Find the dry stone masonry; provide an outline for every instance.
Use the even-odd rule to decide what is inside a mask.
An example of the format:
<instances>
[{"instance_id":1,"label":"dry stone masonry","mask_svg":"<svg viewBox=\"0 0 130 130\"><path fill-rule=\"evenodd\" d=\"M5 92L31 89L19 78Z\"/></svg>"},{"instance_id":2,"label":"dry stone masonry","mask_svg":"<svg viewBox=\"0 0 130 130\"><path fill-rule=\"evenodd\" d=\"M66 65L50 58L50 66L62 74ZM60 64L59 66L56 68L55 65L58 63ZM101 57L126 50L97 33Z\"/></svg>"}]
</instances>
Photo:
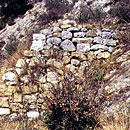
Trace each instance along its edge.
<instances>
[{"instance_id":1,"label":"dry stone masonry","mask_svg":"<svg viewBox=\"0 0 130 130\"><path fill-rule=\"evenodd\" d=\"M57 26L50 30L48 29L41 30L39 34L33 34L33 41L30 50L25 50L22 57L18 60L14 68L9 68L3 76L2 81L3 79L4 84L0 85L0 115L9 115L14 118L24 114L30 119L35 119L39 117L43 112L44 108L44 104L43 97L49 94L49 89L63 80L66 73L68 71L74 74L80 78L82 78L85 69L91 65L89 61L93 59L91 58L104 59L109 58L114 49L118 43L118 37L116 33L112 30L104 28L99 30L93 29L89 29L86 27L82 27L78 25L75 21L69 20L65 20Z\"/></svg>"}]
</instances>

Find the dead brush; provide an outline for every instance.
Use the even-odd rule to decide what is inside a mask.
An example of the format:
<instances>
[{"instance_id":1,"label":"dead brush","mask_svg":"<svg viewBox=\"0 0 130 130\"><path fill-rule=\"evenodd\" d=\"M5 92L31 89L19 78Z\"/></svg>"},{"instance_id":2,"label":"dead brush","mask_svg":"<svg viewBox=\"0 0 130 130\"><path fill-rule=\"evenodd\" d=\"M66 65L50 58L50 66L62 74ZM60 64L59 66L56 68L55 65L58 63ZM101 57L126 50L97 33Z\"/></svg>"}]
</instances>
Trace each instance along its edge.
<instances>
[{"instance_id":1,"label":"dead brush","mask_svg":"<svg viewBox=\"0 0 130 130\"><path fill-rule=\"evenodd\" d=\"M130 114L126 114L128 115L121 113L116 113L116 114L112 116L104 115L100 116L99 119L100 128L98 128L98 127L93 130L129 130L130 128Z\"/></svg>"}]
</instances>

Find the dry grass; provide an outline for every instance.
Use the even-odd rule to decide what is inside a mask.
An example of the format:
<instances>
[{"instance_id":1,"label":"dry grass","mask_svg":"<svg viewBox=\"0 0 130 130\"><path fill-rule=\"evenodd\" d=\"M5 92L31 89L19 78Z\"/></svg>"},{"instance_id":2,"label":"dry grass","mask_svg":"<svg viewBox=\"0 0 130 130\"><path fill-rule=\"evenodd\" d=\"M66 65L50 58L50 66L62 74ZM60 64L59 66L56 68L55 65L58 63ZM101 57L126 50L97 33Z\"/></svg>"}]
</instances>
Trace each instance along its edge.
<instances>
[{"instance_id":1,"label":"dry grass","mask_svg":"<svg viewBox=\"0 0 130 130\"><path fill-rule=\"evenodd\" d=\"M31 40L30 43L26 44L28 43L21 43L23 42L19 43L18 48L15 53L10 56L6 56L9 58L5 59L4 63L0 69L0 85L2 81L3 80L1 80L3 75L4 75L7 69L10 68L14 68L18 59L23 57L23 54L24 50L28 50L29 49L31 45Z\"/></svg>"},{"instance_id":2,"label":"dry grass","mask_svg":"<svg viewBox=\"0 0 130 130\"><path fill-rule=\"evenodd\" d=\"M21 120L23 121L0 121L0 130L48 130L45 126L43 121L40 120L36 121L31 121L27 120L29 121L25 121Z\"/></svg>"},{"instance_id":3,"label":"dry grass","mask_svg":"<svg viewBox=\"0 0 130 130\"><path fill-rule=\"evenodd\" d=\"M121 113L122 114L115 114L115 115L110 117L106 116L107 117L103 116L100 116L99 121L100 119L100 123L98 124L100 124L100 128L98 127L94 129L97 130L130 130L130 114L126 115L125 115Z\"/></svg>"}]
</instances>

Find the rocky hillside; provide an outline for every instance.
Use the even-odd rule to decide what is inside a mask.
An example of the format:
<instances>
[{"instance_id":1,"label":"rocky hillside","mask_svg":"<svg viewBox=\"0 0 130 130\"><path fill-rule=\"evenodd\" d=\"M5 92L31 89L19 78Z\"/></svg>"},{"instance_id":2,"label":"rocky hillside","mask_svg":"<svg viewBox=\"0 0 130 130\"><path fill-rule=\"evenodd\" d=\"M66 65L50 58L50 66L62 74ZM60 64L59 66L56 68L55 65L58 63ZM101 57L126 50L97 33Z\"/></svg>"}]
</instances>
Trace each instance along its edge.
<instances>
[{"instance_id":1,"label":"rocky hillside","mask_svg":"<svg viewBox=\"0 0 130 130\"><path fill-rule=\"evenodd\" d=\"M46 24L41 23L41 17L48 12L44 1L36 3L32 9L27 11L25 15L20 18L15 19L15 24L10 26L7 24L5 28L0 31L0 37L1 45L4 53L11 51L9 47L14 42L17 47L16 52L10 55L8 59L1 68L0 79L0 116L6 116L12 119L18 119L22 116L31 119L36 119L42 117L48 107L45 98L47 97L48 99L56 97L62 102L61 98L57 96L59 93L53 97L51 91L58 86L60 90L68 84L65 83L72 83L74 88L78 91L85 92L91 105L95 107L91 110L93 111L107 114L119 112L129 112L130 104L130 49L129 42L126 38L129 33L129 24L119 25L112 24L108 26L102 23L97 22L89 23L79 23L75 20L71 20L73 15L77 16L83 2L92 6L93 7L98 4L107 12L111 6L111 1L100 1L102 0L94 1L89 0L85 1L79 1L75 3L70 11L72 13L66 13L63 18L56 21L51 21L50 23ZM123 35L125 31L127 31L126 35ZM85 93L81 93L81 95Z\"/></svg>"}]
</instances>

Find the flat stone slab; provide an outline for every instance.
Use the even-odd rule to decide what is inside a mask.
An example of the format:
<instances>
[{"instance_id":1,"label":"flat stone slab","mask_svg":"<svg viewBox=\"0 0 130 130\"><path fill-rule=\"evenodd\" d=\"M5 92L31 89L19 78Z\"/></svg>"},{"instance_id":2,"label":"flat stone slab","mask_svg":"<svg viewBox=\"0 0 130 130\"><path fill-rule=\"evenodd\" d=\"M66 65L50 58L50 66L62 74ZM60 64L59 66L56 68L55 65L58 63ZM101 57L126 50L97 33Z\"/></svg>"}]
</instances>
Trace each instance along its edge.
<instances>
[{"instance_id":1,"label":"flat stone slab","mask_svg":"<svg viewBox=\"0 0 130 130\"><path fill-rule=\"evenodd\" d=\"M73 37L72 42L80 43L78 44L83 43L90 43L88 44L92 43L93 39L94 38L74 38Z\"/></svg>"},{"instance_id":2,"label":"flat stone slab","mask_svg":"<svg viewBox=\"0 0 130 130\"><path fill-rule=\"evenodd\" d=\"M34 50L38 51L43 49L45 44L46 44L45 41L40 40L36 41L36 40L32 42L32 46L31 46L30 50Z\"/></svg>"},{"instance_id":3,"label":"flat stone slab","mask_svg":"<svg viewBox=\"0 0 130 130\"><path fill-rule=\"evenodd\" d=\"M47 37L43 34L33 34L33 40L45 40L46 38Z\"/></svg>"},{"instance_id":4,"label":"flat stone slab","mask_svg":"<svg viewBox=\"0 0 130 130\"><path fill-rule=\"evenodd\" d=\"M0 115L9 115L10 113L10 109L8 108L0 108Z\"/></svg>"},{"instance_id":5,"label":"flat stone slab","mask_svg":"<svg viewBox=\"0 0 130 130\"><path fill-rule=\"evenodd\" d=\"M90 44L86 44L82 43L81 44L77 44L77 52L85 52L90 51Z\"/></svg>"}]
</instances>

